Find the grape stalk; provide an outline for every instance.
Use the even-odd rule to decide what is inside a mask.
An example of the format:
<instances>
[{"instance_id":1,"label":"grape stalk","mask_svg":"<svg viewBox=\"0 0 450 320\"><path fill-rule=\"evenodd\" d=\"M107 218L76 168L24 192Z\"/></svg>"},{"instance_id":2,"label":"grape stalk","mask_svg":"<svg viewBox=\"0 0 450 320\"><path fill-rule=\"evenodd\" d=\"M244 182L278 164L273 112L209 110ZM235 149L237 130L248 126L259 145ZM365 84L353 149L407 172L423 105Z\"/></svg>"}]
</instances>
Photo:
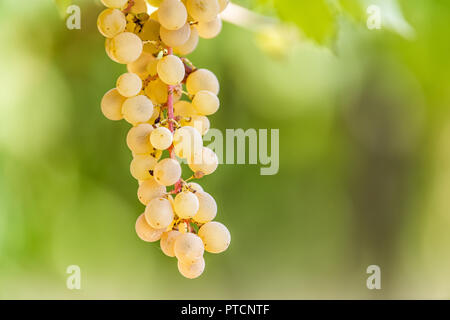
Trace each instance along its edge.
<instances>
[{"instance_id":1,"label":"grape stalk","mask_svg":"<svg viewBox=\"0 0 450 320\"><path fill-rule=\"evenodd\" d=\"M190 280L199 277L205 270L204 252L221 253L227 249L231 241L230 231L221 223L214 220L217 214L216 200L195 181L213 173L218 168L218 158L214 151L203 146L203 137L210 128L209 116L217 112L220 106L218 95L220 87L217 77L209 70L196 68L185 56L194 51L200 38L209 39L216 37L222 29L222 22L219 15L228 5L229 0L100 0L107 8L99 14L97 23L99 31L106 39L105 47L108 57L117 63L127 65L127 71L117 79L116 86L105 94L101 102L102 113L109 120L118 121L123 119L132 125L127 135L126 142L133 156L130 166L131 175L138 181L137 199L145 206L144 212L137 218L135 229L139 238L147 242L159 241L162 252L168 256L177 258L179 273ZM184 180L180 159L186 160L191 173ZM148 4L158 9L151 14L147 14Z\"/></svg>"}]
</instances>

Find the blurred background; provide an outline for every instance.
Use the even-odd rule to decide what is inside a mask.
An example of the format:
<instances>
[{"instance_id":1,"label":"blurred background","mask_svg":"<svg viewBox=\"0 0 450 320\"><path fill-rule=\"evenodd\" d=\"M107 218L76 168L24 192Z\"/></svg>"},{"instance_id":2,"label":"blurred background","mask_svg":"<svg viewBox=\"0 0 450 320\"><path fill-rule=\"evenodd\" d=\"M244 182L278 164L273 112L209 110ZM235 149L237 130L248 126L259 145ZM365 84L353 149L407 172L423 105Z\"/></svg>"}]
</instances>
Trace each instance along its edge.
<instances>
[{"instance_id":1,"label":"blurred background","mask_svg":"<svg viewBox=\"0 0 450 320\"><path fill-rule=\"evenodd\" d=\"M221 81L221 108L211 119L213 127L223 130L230 128L280 129L280 170L276 176L260 176L260 165L224 165L199 183L218 200L218 220L229 226L233 243L223 255L206 254L206 272L198 280L185 280L177 271L176 261L163 255L158 245L141 242L134 232L135 219L145 210L136 197L137 184L128 172L131 155L125 144L128 123L107 121L100 112L100 99L126 68L106 58L103 37L97 32L96 19L103 7L99 1L72 1L81 7L81 30L67 30L64 13L68 1L28 1L2 0L0 4L0 221L0 298L81 299L334 299L450 298L450 82L449 1L398 0L240 1L235 2L262 15L279 19L280 23L261 25L250 20L224 24L222 33L214 40L202 40L197 50L188 57L195 65L213 70ZM382 290L367 290L367 266L380 265ZM370 30L366 25L370 3L381 7L382 29ZM81 290L67 290L68 265L81 266Z\"/></svg>"}]
</instances>

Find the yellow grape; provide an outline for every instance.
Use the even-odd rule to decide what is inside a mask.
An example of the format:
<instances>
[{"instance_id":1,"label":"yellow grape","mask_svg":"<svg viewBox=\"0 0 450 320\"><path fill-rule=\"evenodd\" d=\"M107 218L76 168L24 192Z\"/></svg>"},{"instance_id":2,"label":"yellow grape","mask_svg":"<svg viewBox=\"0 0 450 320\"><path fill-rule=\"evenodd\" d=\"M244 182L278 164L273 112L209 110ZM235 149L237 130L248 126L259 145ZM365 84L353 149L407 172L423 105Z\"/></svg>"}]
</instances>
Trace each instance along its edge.
<instances>
[{"instance_id":1,"label":"yellow grape","mask_svg":"<svg viewBox=\"0 0 450 320\"><path fill-rule=\"evenodd\" d=\"M164 231L164 229L155 229L149 225L145 219L145 218L144 214L141 214L138 218L135 225L135 229L138 236L141 240L148 242L154 242L159 241Z\"/></svg>"},{"instance_id":2,"label":"yellow grape","mask_svg":"<svg viewBox=\"0 0 450 320\"><path fill-rule=\"evenodd\" d=\"M196 48L198 44L199 40L199 35L196 27L192 26L190 28L190 35L188 40L183 44L178 46L174 46L173 51L182 56L188 55L189 54L193 52Z\"/></svg>"},{"instance_id":3,"label":"yellow grape","mask_svg":"<svg viewBox=\"0 0 450 320\"><path fill-rule=\"evenodd\" d=\"M186 0L186 6L190 16L196 21L201 22L205 22L213 20L219 13L220 9L219 4L217 0Z\"/></svg>"},{"instance_id":4,"label":"yellow grape","mask_svg":"<svg viewBox=\"0 0 450 320\"><path fill-rule=\"evenodd\" d=\"M141 181L141 184L140 184L137 192L138 198L141 203L145 205L148 205L150 201L156 198L160 198L164 196L166 193L166 187L162 186L156 182L156 181L153 177L147 180Z\"/></svg>"},{"instance_id":5,"label":"yellow grape","mask_svg":"<svg viewBox=\"0 0 450 320\"><path fill-rule=\"evenodd\" d=\"M198 69L190 74L187 78L186 83L186 87L190 95L196 95L200 91L206 90L216 95L218 95L220 88L219 82L216 76L210 71L206 69Z\"/></svg>"},{"instance_id":6,"label":"yellow grape","mask_svg":"<svg viewBox=\"0 0 450 320\"><path fill-rule=\"evenodd\" d=\"M162 160L155 165L154 172L154 177L158 183L164 186L170 186L175 184L181 177L181 167L179 163L175 159L167 158Z\"/></svg>"},{"instance_id":7,"label":"yellow grape","mask_svg":"<svg viewBox=\"0 0 450 320\"><path fill-rule=\"evenodd\" d=\"M202 187L197 183L193 182L189 182L191 183L188 183L188 187L196 192L199 192L204 191Z\"/></svg>"},{"instance_id":8,"label":"yellow grape","mask_svg":"<svg viewBox=\"0 0 450 320\"><path fill-rule=\"evenodd\" d=\"M201 115L196 115L192 116L186 120L181 121L182 126L189 126L193 127L203 136L209 131L210 127L210 123L209 119L205 116Z\"/></svg>"},{"instance_id":9,"label":"yellow grape","mask_svg":"<svg viewBox=\"0 0 450 320\"><path fill-rule=\"evenodd\" d=\"M208 175L212 173L217 169L218 165L218 158L216 154L210 149L204 146L198 156L197 154L192 157L188 158L188 164L190 168L194 173L198 172L202 172L203 174Z\"/></svg>"},{"instance_id":10,"label":"yellow grape","mask_svg":"<svg viewBox=\"0 0 450 320\"><path fill-rule=\"evenodd\" d=\"M161 198L156 198L151 200L147 206L145 210L145 218L148 224L152 227L158 229L165 229L169 227L174 219L174 215L172 207L168 199Z\"/></svg>"},{"instance_id":11,"label":"yellow grape","mask_svg":"<svg viewBox=\"0 0 450 320\"><path fill-rule=\"evenodd\" d=\"M147 123L143 123L131 128L128 133L126 140L128 148L135 154L139 155L140 154L149 154L155 151L154 150L150 142L150 136L153 130L154 130L153 126Z\"/></svg>"},{"instance_id":12,"label":"yellow grape","mask_svg":"<svg viewBox=\"0 0 450 320\"><path fill-rule=\"evenodd\" d=\"M112 52L111 47L112 39L108 38L106 38L105 43L105 50L109 58L113 61L117 63L119 63L119 62Z\"/></svg>"},{"instance_id":13,"label":"yellow grape","mask_svg":"<svg viewBox=\"0 0 450 320\"><path fill-rule=\"evenodd\" d=\"M170 30L163 27L165 26L161 26L160 31L160 35L161 39L167 46L172 47L180 46L186 43L188 40L190 36L191 30L189 23L186 23L184 26L179 29L175 30Z\"/></svg>"},{"instance_id":14,"label":"yellow grape","mask_svg":"<svg viewBox=\"0 0 450 320\"><path fill-rule=\"evenodd\" d=\"M161 80L165 83L169 85L176 85L181 83L184 78L185 74L185 70L184 65L180 58L176 56L172 55L168 55L163 58L158 62L157 69L158 75Z\"/></svg>"},{"instance_id":15,"label":"yellow grape","mask_svg":"<svg viewBox=\"0 0 450 320\"><path fill-rule=\"evenodd\" d=\"M192 233L185 233L176 238L174 249L175 254L178 259L186 263L192 263L196 261L202 257L204 253L204 245L200 237Z\"/></svg>"},{"instance_id":16,"label":"yellow grape","mask_svg":"<svg viewBox=\"0 0 450 320\"><path fill-rule=\"evenodd\" d=\"M152 171L157 163L157 159L150 155L135 155L130 165L130 171L133 177L137 180L141 180L141 181L145 180L152 179L150 172L151 169Z\"/></svg>"},{"instance_id":17,"label":"yellow grape","mask_svg":"<svg viewBox=\"0 0 450 320\"><path fill-rule=\"evenodd\" d=\"M195 194L199 201L199 208L196 214L193 218L194 221L201 223L206 223L212 221L216 217L217 211L217 206L216 202L213 197L209 194L202 190L195 193Z\"/></svg>"},{"instance_id":18,"label":"yellow grape","mask_svg":"<svg viewBox=\"0 0 450 320\"><path fill-rule=\"evenodd\" d=\"M151 54L155 54L160 50L158 45L159 41L160 24L157 20L150 18L145 23L142 29L139 33L138 35L142 41L153 41L150 43L146 43L143 48L144 52Z\"/></svg>"},{"instance_id":19,"label":"yellow grape","mask_svg":"<svg viewBox=\"0 0 450 320\"><path fill-rule=\"evenodd\" d=\"M231 236L229 231L222 223L216 222L208 222L202 226L199 230L198 235L202 239L206 251L212 253L220 253L226 250L230 244L231 240Z\"/></svg>"},{"instance_id":20,"label":"yellow grape","mask_svg":"<svg viewBox=\"0 0 450 320\"><path fill-rule=\"evenodd\" d=\"M148 65L149 65L155 61L157 62L156 58L152 55L147 53L144 51L139 58L135 61L127 65L128 72L137 74L141 79L145 79L148 75L149 73L147 69Z\"/></svg>"},{"instance_id":21,"label":"yellow grape","mask_svg":"<svg viewBox=\"0 0 450 320\"><path fill-rule=\"evenodd\" d=\"M111 8L115 8L120 9L125 8L128 2L128 0L101 0L102 3L107 7Z\"/></svg>"},{"instance_id":22,"label":"yellow grape","mask_svg":"<svg viewBox=\"0 0 450 320\"><path fill-rule=\"evenodd\" d=\"M131 124L143 123L148 121L151 117L153 113L153 105L152 101L143 95L139 95L128 99L123 103L123 107L122 112L124 116L125 120Z\"/></svg>"},{"instance_id":23,"label":"yellow grape","mask_svg":"<svg viewBox=\"0 0 450 320\"><path fill-rule=\"evenodd\" d=\"M220 32L222 28L222 20L218 17L214 18L216 19L206 22L198 22L197 27L198 33L201 38L207 39L211 39L217 36Z\"/></svg>"},{"instance_id":24,"label":"yellow grape","mask_svg":"<svg viewBox=\"0 0 450 320\"><path fill-rule=\"evenodd\" d=\"M125 30L126 24L126 19L124 14L120 10L114 9L105 9L98 17L97 23L98 29L101 34L107 38L112 38Z\"/></svg>"},{"instance_id":25,"label":"yellow grape","mask_svg":"<svg viewBox=\"0 0 450 320\"><path fill-rule=\"evenodd\" d=\"M185 7L183 3L178 0L164 0L160 5L158 11L158 18L160 23L167 29L172 30L176 30L182 27L186 23L187 19L187 12Z\"/></svg>"},{"instance_id":26,"label":"yellow grape","mask_svg":"<svg viewBox=\"0 0 450 320\"><path fill-rule=\"evenodd\" d=\"M192 101L192 103L194 107L200 114L205 115L210 115L214 114L218 110L220 106L220 102L217 96L213 93L209 91L203 90L198 92L197 92Z\"/></svg>"},{"instance_id":27,"label":"yellow grape","mask_svg":"<svg viewBox=\"0 0 450 320\"><path fill-rule=\"evenodd\" d=\"M156 59L156 58L149 63L148 64L146 70L149 75L153 76L157 75L157 67L159 60Z\"/></svg>"},{"instance_id":28,"label":"yellow grape","mask_svg":"<svg viewBox=\"0 0 450 320\"><path fill-rule=\"evenodd\" d=\"M184 118L191 117L195 115L198 115L198 113L191 103L187 101L178 101L178 102L174 104L174 117L178 116Z\"/></svg>"},{"instance_id":29,"label":"yellow grape","mask_svg":"<svg viewBox=\"0 0 450 320\"><path fill-rule=\"evenodd\" d=\"M125 102L126 98L120 95L117 89L110 89L103 97L101 103L101 108L102 112L106 118L110 120L117 121L123 119L122 108L124 102Z\"/></svg>"},{"instance_id":30,"label":"yellow grape","mask_svg":"<svg viewBox=\"0 0 450 320\"><path fill-rule=\"evenodd\" d=\"M156 149L161 150L165 150L169 148L172 144L173 138L172 132L168 129L164 127L160 127L156 129L151 133L150 138L151 143Z\"/></svg>"},{"instance_id":31,"label":"yellow grape","mask_svg":"<svg viewBox=\"0 0 450 320\"><path fill-rule=\"evenodd\" d=\"M173 141L174 146L174 150L177 156L184 159L192 158L192 157L196 158L200 157L198 155L202 152L203 142L201 135L197 130L192 127L186 126L180 128L175 131Z\"/></svg>"},{"instance_id":32,"label":"yellow grape","mask_svg":"<svg viewBox=\"0 0 450 320\"><path fill-rule=\"evenodd\" d=\"M165 232L162 234L160 244L161 249L166 256L170 257L175 257L174 249L174 245L176 240L181 234L179 231L175 230L170 230L172 231Z\"/></svg>"},{"instance_id":33,"label":"yellow grape","mask_svg":"<svg viewBox=\"0 0 450 320\"><path fill-rule=\"evenodd\" d=\"M141 92L142 88L142 81L140 77L136 74L132 73L125 73L120 76L117 81L116 85L117 89L121 95L128 98L133 97L137 95Z\"/></svg>"},{"instance_id":34,"label":"yellow grape","mask_svg":"<svg viewBox=\"0 0 450 320\"><path fill-rule=\"evenodd\" d=\"M188 191L184 191L177 194L175 198L175 211L178 217L184 219L188 219L194 217L199 209L199 200L194 193Z\"/></svg>"},{"instance_id":35,"label":"yellow grape","mask_svg":"<svg viewBox=\"0 0 450 320\"><path fill-rule=\"evenodd\" d=\"M145 0L134 0L134 4L131 9L130 12L134 14L145 13L147 12L147 5Z\"/></svg>"},{"instance_id":36,"label":"yellow grape","mask_svg":"<svg viewBox=\"0 0 450 320\"><path fill-rule=\"evenodd\" d=\"M198 278L204 271L205 267L205 261L203 257L201 257L201 258L192 263L187 263L181 260L178 260L178 269L181 275L185 277L185 278L192 279Z\"/></svg>"},{"instance_id":37,"label":"yellow grape","mask_svg":"<svg viewBox=\"0 0 450 320\"><path fill-rule=\"evenodd\" d=\"M132 63L137 60L140 56L143 50L143 44L141 40L138 36L133 33L129 32L123 32L111 39L110 47L111 53L119 63L126 64Z\"/></svg>"}]
</instances>

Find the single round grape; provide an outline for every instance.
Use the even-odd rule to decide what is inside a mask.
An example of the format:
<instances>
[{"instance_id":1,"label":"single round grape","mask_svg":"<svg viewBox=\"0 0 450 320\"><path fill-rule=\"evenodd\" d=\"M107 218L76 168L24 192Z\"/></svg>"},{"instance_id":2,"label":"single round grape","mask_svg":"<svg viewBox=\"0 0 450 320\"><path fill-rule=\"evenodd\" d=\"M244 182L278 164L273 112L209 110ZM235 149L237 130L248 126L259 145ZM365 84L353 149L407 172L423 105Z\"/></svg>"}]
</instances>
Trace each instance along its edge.
<instances>
[{"instance_id":1,"label":"single round grape","mask_svg":"<svg viewBox=\"0 0 450 320\"><path fill-rule=\"evenodd\" d=\"M188 164L190 168L194 173L198 172L202 172L203 174L208 175L212 173L217 169L218 165L218 158L216 154L210 149L206 147L203 147L200 155L188 158Z\"/></svg>"},{"instance_id":2,"label":"single round grape","mask_svg":"<svg viewBox=\"0 0 450 320\"><path fill-rule=\"evenodd\" d=\"M193 218L196 222L202 223L206 223L212 221L216 217L217 213L217 206L216 202L213 197L209 194L203 191L199 191L201 192L196 192L195 194L199 201L199 209L196 214Z\"/></svg>"},{"instance_id":3,"label":"single round grape","mask_svg":"<svg viewBox=\"0 0 450 320\"><path fill-rule=\"evenodd\" d=\"M108 38L106 38L105 43L105 50L109 58L113 61L117 63L120 63L114 55L111 48L112 39Z\"/></svg>"},{"instance_id":4,"label":"single round grape","mask_svg":"<svg viewBox=\"0 0 450 320\"><path fill-rule=\"evenodd\" d=\"M141 240L148 242L154 242L159 241L164 231L163 229L155 229L148 224L143 213L138 218L135 225L135 229L138 236Z\"/></svg>"},{"instance_id":5,"label":"single round grape","mask_svg":"<svg viewBox=\"0 0 450 320\"><path fill-rule=\"evenodd\" d=\"M174 219L174 215L172 207L168 199L161 198L156 198L151 200L147 206L145 210L145 218L148 224L152 227L158 229L165 229L169 227Z\"/></svg>"},{"instance_id":6,"label":"single round grape","mask_svg":"<svg viewBox=\"0 0 450 320\"><path fill-rule=\"evenodd\" d=\"M166 187L162 186L156 182L154 178L153 177L147 180L141 181L137 193L139 201L144 205L148 205L150 201L156 198L160 198L164 196L166 192Z\"/></svg>"},{"instance_id":7,"label":"single round grape","mask_svg":"<svg viewBox=\"0 0 450 320\"><path fill-rule=\"evenodd\" d=\"M165 83L169 85L176 85L181 83L184 78L185 74L185 70L184 65L180 58L176 56L172 55L168 55L163 58L158 62L157 69L158 75L161 80Z\"/></svg>"},{"instance_id":8,"label":"single round grape","mask_svg":"<svg viewBox=\"0 0 450 320\"><path fill-rule=\"evenodd\" d=\"M111 8L115 8L120 9L125 8L128 2L128 0L101 0L102 3L107 7Z\"/></svg>"},{"instance_id":9,"label":"single round grape","mask_svg":"<svg viewBox=\"0 0 450 320\"><path fill-rule=\"evenodd\" d=\"M112 38L110 45L110 49L112 54L119 62L119 63L126 64L132 63L138 59L142 53L143 49L143 44L141 40L138 36L133 33L129 32L123 32Z\"/></svg>"},{"instance_id":10,"label":"single round grape","mask_svg":"<svg viewBox=\"0 0 450 320\"><path fill-rule=\"evenodd\" d=\"M162 234L160 244L161 249L166 256L170 257L175 257L174 249L174 245L176 240L181 234L179 231L175 230L170 230L172 231L165 232Z\"/></svg>"},{"instance_id":11,"label":"single round grape","mask_svg":"<svg viewBox=\"0 0 450 320\"><path fill-rule=\"evenodd\" d=\"M205 91L203 90L209 91L215 95L219 94L220 87L219 82L216 76L210 70L204 69L198 69L190 74L187 78L186 83L186 87L190 95L196 95L200 91Z\"/></svg>"},{"instance_id":12,"label":"single round grape","mask_svg":"<svg viewBox=\"0 0 450 320\"><path fill-rule=\"evenodd\" d=\"M99 14L97 21L97 26L100 33L107 38L112 38L125 30L126 24L126 19L124 14L120 10L116 9L106 9Z\"/></svg>"},{"instance_id":13,"label":"single round grape","mask_svg":"<svg viewBox=\"0 0 450 320\"><path fill-rule=\"evenodd\" d=\"M110 120L117 121L123 119L122 108L126 98L120 95L117 89L110 89L103 97L101 103L101 108L102 112L106 118Z\"/></svg>"},{"instance_id":14,"label":"single round grape","mask_svg":"<svg viewBox=\"0 0 450 320\"><path fill-rule=\"evenodd\" d=\"M191 183L188 183L188 187L196 192L199 192L204 191L202 187L197 183L193 182L189 182Z\"/></svg>"},{"instance_id":15,"label":"single round grape","mask_svg":"<svg viewBox=\"0 0 450 320\"><path fill-rule=\"evenodd\" d=\"M147 12L147 4L145 0L134 0L134 4L131 8L130 13L134 14L145 13Z\"/></svg>"},{"instance_id":16,"label":"single round grape","mask_svg":"<svg viewBox=\"0 0 450 320\"><path fill-rule=\"evenodd\" d=\"M152 177L149 171L154 169L154 168L157 163L157 159L150 155L135 155L130 165L130 171L133 177L137 180L144 180L151 179Z\"/></svg>"},{"instance_id":17,"label":"single round grape","mask_svg":"<svg viewBox=\"0 0 450 320\"><path fill-rule=\"evenodd\" d=\"M199 230L198 235L202 239L206 251L212 253L220 253L226 250L230 244L231 240L231 236L229 231L222 223L216 222L208 222L202 226Z\"/></svg>"},{"instance_id":18,"label":"single round grape","mask_svg":"<svg viewBox=\"0 0 450 320\"><path fill-rule=\"evenodd\" d=\"M141 92L142 88L142 81L140 77L136 74L132 73L125 73L120 76L117 81L116 85L117 89L121 95L128 98L133 97L137 95Z\"/></svg>"},{"instance_id":19,"label":"single round grape","mask_svg":"<svg viewBox=\"0 0 450 320\"><path fill-rule=\"evenodd\" d=\"M194 115L187 119L188 120L181 121L182 126L189 126L193 127L203 136L209 131L210 127L210 123L209 119L205 116L199 115Z\"/></svg>"},{"instance_id":20,"label":"single round grape","mask_svg":"<svg viewBox=\"0 0 450 320\"><path fill-rule=\"evenodd\" d=\"M143 52L139 58L135 61L127 65L127 68L128 72L137 74L141 79L146 79L149 73L146 67L154 61L157 61L155 57L152 55L145 52Z\"/></svg>"},{"instance_id":21,"label":"single round grape","mask_svg":"<svg viewBox=\"0 0 450 320\"><path fill-rule=\"evenodd\" d=\"M226 9L230 2L229 0L218 0L219 5L220 9L220 12L222 12Z\"/></svg>"},{"instance_id":22,"label":"single round grape","mask_svg":"<svg viewBox=\"0 0 450 320\"><path fill-rule=\"evenodd\" d=\"M204 253L204 245L200 237L192 233L186 233L182 234L176 239L174 247L175 256L180 260L186 263L192 263L196 261L202 257Z\"/></svg>"},{"instance_id":23,"label":"single round grape","mask_svg":"<svg viewBox=\"0 0 450 320\"><path fill-rule=\"evenodd\" d=\"M192 279L198 278L204 271L205 267L205 261L203 257L192 263L187 263L183 261L179 260L178 261L178 269L181 275L185 277L185 278Z\"/></svg>"},{"instance_id":24,"label":"single round grape","mask_svg":"<svg viewBox=\"0 0 450 320\"><path fill-rule=\"evenodd\" d=\"M172 47L180 46L186 43L189 39L191 30L189 22L188 24L187 22L184 26L179 29L175 30L170 30L163 27L165 26L161 26L160 31L160 35L161 39L167 46Z\"/></svg>"},{"instance_id":25,"label":"single round grape","mask_svg":"<svg viewBox=\"0 0 450 320\"><path fill-rule=\"evenodd\" d=\"M206 22L199 22L197 25L197 29L200 37L206 39L211 39L215 37L219 34L222 29L222 20L218 17L214 18L216 19Z\"/></svg>"},{"instance_id":26,"label":"single round grape","mask_svg":"<svg viewBox=\"0 0 450 320\"><path fill-rule=\"evenodd\" d=\"M191 103L187 101L180 101L176 103L175 103L173 107L174 109L174 116L178 116L183 118L187 117L191 117L195 115L198 115L198 113Z\"/></svg>"},{"instance_id":27,"label":"single round grape","mask_svg":"<svg viewBox=\"0 0 450 320\"><path fill-rule=\"evenodd\" d=\"M181 167L179 163L175 160L170 158L166 158L157 163L154 169L154 177L158 183L164 186L170 186L175 184L181 177Z\"/></svg>"},{"instance_id":28,"label":"single round grape","mask_svg":"<svg viewBox=\"0 0 450 320\"><path fill-rule=\"evenodd\" d=\"M143 123L131 128L128 133L126 140L128 148L136 155L143 154L149 154L154 151L153 147L150 142L150 133L154 130L153 126L147 123Z\"/></svg>"},{"instance_id":29,"label":"single round grape","mask_svg":"<svg viewBox=\"0 0 450 320\"><path fill-rule=\"evenodd\" d=\"M178 55L183 56L187 55L193 52L196 48L198 44L199 40L199 36L197 28L191 25L190 30L190 35L188 40L183 44L179 46L175 46L173 49Z\"/></svg>"},{"instance_id":30,"label":"single round grape","mask_svg":"<svg viewBox=\"0 0 450 320\"><path fill-rule=\"evenodd\" d=\"M176 30L182 27L186 23L187 19L187 12L185 7L183 3L178 0L164 0L160 5L158 11L158 18L160 23L167 29L172 30Z\"/></svg>"},{"instance_id":31,"label":"single round grape","mask_svg":"<svg viewBox=\"0 0 450 320\"><path fill-rule=\"evenodd\" d=\"M199 200L194 193L188 191L184 191L177 194L175 198L175 211L178 217L184 219L188 219L194 217L199 209Z\"/></svg>"},{"instance_id":32,"label":"single round grape","mask_svg":"<svg viewBox=\"0 0 450 320\"><path fill-rule=\"evenodd\" d=\"M217 96L211 92L209 91L203 90L198 92L197 92L192 101L192 103L194 107L200 114L205 115L210 115L214 114L218 110L220 106L220 102Z\"/></svg>"},{"instance_id":33,"label":"single round grape","mask_svg":"<svg viewBox=\"0 0 450 320\"><path fill-rule=\"evenodd\" d=\"M158 78L158 79L151 81L150 82L146 87L144 91L147 96L156 104L163 104L167 102L168 96L168 86Z\"/></svg>"},{"instance_id":34,"label":"single round grape","mask_svg":"<svg viewBox=\"0 0 450 320\"><path fill-rule=\"evenodd\" d=\"M198 155L202 152L203 142L201 135L197 130L192 127L187 126L176 130L174 134L173 142L176 155L181 158L186 159L194 157L198 157Z\"/></svg>"},{"instance_id":35,"label":"single round grape","mask_svg":"<svg viewBox=\"0 0 450 320\"><path fill-rule=\"evenodd\" d=\"M186 5L189 15L196 21L201 22L205 22L213 20L219 13L220 9L219 4L217 0L187 0Z\"/></svg>"},{"instance_id":36,"label":"single round grape","mask_svg":"<svg viewBox=\"0 0 450 320\"><path fill-rule=\"evenodd\" d=\"M143 95L139 95L128 99L123 103L123 108L122 110L125 120L131 124L143 123L149 120L153 113L153 105L152 101Z\"/></svg>"},{"instance_id":37,"label":"single round grape","mask_svg":"<svg viewBox=\"0 0 450 320\"><path fill-rule=\"evenodd\" d=\"M152 145L157 149L161 150L165 150L169 148L172 144L173 138L172 132L168 129L164 127L159 127L152 132L150 136L150 140Z\"/></svg>"}]
</instances>

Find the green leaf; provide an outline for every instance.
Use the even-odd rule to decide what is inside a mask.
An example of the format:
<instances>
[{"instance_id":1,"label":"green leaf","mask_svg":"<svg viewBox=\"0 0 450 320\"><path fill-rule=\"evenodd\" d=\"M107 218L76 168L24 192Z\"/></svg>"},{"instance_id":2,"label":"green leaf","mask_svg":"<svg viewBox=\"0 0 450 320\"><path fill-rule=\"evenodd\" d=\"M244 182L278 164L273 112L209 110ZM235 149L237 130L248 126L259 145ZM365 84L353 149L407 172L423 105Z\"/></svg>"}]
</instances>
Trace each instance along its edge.
<instances>
[{"instance_id":1,"label":"green leaf","mask_svg":"<svg viewBox=\"0 0 450 320\"><path fill-rule=\"evenodd\" d=\"M66 13L67 7L71 5L72 4L72 0L55 0L55 4L56 4L58 10L61 17L65 17L66 15Z\"/></svg>"},{"instance_id":2,"label":"green leaf","mask_svg":"<svg viewBox=\"0 0 450 320\"><path fill-rule=\"evenodd\" d=\"M320 44L324 44L328 42L332 39L336 32L335 16L331 7L326 0L273 0L275 7L281 19L295 23L303 32L308 37L314 40Z\"/></svg>"}]
</instances>

